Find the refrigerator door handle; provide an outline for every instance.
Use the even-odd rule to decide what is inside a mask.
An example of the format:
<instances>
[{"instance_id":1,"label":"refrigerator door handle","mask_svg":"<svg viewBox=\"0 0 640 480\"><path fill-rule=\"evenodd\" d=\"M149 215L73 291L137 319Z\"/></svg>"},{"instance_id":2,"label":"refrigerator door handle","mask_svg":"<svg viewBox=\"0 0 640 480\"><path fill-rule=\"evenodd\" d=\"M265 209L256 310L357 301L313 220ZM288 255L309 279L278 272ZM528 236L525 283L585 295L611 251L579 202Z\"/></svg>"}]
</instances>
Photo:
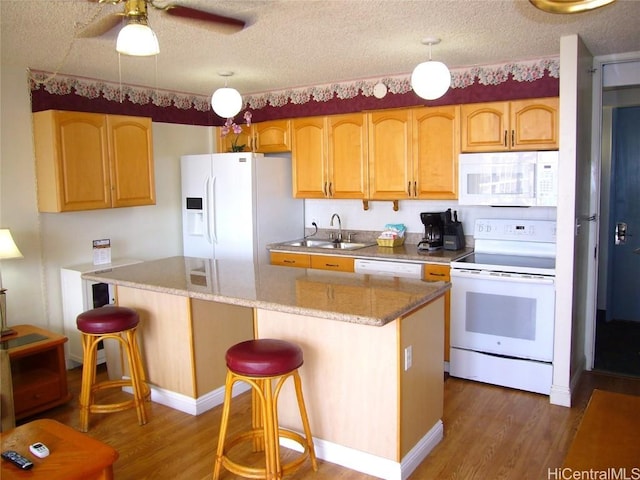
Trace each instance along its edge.
<instances>
[{"instance_id":1,"label":"refrigerator door handle","mask_svg":"<svg viewBox=\"0 0 640 480\"><path fill-rule=\"evenodd\" d=\"M216 227L215 208L215 199L216 177L212 176L209 180L208 199L208 219L207 223L208 227L208 233L209 239L211 244L217 243Z\"/></svg>"}]
</instances>

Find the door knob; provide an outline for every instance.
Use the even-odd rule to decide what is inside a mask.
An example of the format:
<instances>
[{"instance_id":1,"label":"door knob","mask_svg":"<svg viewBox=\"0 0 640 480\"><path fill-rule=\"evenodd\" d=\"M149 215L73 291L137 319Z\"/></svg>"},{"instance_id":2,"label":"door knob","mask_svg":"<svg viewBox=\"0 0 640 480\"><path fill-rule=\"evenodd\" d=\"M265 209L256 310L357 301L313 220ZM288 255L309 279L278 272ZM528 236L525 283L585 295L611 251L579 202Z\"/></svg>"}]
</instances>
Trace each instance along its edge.
<instances>
[{"instance_id":1,"label":"door knob","mask_svg":"<svg viewBox=\"0 0 640 480\"><path fill-rule=\"evenodd\" d=\"M623 245L626 243L627 229L627 224L623 222L618 222L616 223L615 234L615 245Z\"/></svg>"}]
</instances>

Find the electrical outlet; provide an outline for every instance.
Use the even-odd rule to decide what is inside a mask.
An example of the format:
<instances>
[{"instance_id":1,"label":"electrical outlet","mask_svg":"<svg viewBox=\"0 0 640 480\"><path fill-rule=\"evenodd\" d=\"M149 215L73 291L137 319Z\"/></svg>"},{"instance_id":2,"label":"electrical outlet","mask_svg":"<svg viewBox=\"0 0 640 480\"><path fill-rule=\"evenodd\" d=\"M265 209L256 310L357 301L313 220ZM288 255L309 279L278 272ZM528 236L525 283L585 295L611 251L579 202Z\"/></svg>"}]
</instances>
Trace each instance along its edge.
<instances>
[{"instance_id":1,"label":"electrical outlet","mask_svg":"<svg viewBox=\"0 0 640 480\"><path fill-rule=\"evenodd\" d=\"M404 370L407 371L412 365L412 346L409 346L405 348L404 353Z\"/></svg>"}]
</instances>

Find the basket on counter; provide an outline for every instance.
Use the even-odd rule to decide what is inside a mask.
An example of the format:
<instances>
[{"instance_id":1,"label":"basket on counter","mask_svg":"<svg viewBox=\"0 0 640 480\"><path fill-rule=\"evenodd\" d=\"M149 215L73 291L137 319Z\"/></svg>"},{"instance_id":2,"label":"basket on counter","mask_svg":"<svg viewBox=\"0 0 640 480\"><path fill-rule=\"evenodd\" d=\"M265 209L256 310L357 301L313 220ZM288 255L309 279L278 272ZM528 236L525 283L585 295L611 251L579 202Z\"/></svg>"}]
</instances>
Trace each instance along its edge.
<instances>
[{"instance_id":1,"label":"basket on counter","mask_svg":"<svg viewBox=\"0 0 640 480\"><path fill-rule=\"evenodd\" d=\"M404 237L399 237L397 238L377 238L377 242L379 246L388 247L395 247L403 245L404 241Z\"/></svg>"}]
</instances>

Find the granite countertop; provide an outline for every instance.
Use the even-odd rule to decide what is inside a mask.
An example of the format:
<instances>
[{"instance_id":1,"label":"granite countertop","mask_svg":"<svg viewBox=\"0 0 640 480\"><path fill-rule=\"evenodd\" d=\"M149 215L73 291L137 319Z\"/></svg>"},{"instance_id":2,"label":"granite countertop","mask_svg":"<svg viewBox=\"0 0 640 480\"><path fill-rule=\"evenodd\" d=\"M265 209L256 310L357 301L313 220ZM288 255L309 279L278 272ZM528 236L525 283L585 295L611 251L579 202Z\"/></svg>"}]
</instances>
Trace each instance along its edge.
<instances>
[{"instance_id":1,"label":"granite countertop","mask_svg":"<svg viewBox=\"0 0 640 480\"><path fill-rule=\"evenodd\" d=\"M215 260L177 256L83 274L85 279L152 291L250 307L374 326L382 326L443 295L451 287L449 282L426 282L419 280L258 264L252 262Z\"/></svg>"},{"instance_id":2,"label":"granite countertop","mask_svg":"<svg viewBox=\"0 0 640 480\"><path fill-rule=\"evenodd\" d=\"M276 243L266 246L270 251L317 254L336 256L341 255L356 258L379 259L383 259L395 261L404 261L434 263L449 263L465 256L473 252L473 248L466 248L455 251L441 249L433 251L419 251L416 244L406 244L396 247L383 247L376 245L361 248L354 250L317 248L300 246L300 247L287 245L284 243Z\"/></svg>"}]
</instances>

